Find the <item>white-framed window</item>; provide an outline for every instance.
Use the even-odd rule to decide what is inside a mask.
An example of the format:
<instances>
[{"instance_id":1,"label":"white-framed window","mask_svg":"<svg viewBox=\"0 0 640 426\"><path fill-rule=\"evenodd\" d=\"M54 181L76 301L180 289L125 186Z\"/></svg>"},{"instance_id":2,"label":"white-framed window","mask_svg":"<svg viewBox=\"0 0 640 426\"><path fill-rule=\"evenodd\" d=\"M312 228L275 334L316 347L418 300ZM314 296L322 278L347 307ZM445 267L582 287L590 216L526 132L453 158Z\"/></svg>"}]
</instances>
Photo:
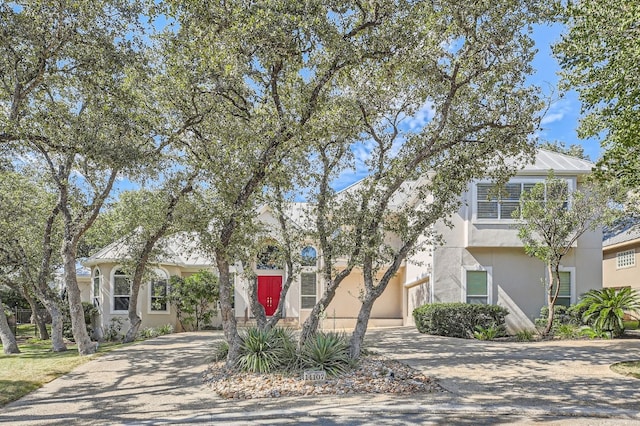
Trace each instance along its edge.
<instances>
[{"instance_id":1,"label":"white-framed window","mask_svg":"<svg viewBox=\"0 0 640 426\"><path fill-rule=\"evenodd\" d=\"M473 219L479 221L505 221L514 220L512 213L518 210L522 194L529 192L536 184L545 182L545 178L538 177L536 178L524 178L511 180L500 189L496 188L496 184L489 182L478 182L473 187L473 196L474 204ZM564 205L569 206L568 194L573 190L573 181L567 178L567 200Z\"/></svg>"},{"instance_id":2,"label":"white-framed window","mask_svg":"<svg viewBox=\"0 0 640 426\"><path fill-rule=\"evenodd\" d=\"M301 251L301 265L303 266L312 267L317 265L317 252L315 248L311 246L305 246Z\"/></svg>"},{"instance_id":3,"label":"white-framed window","mask_svg":"<svg viewBox=\"0 0 640 426\"><path fill-rule=\"evenodd\" d=\"M634 267L635 265L635 249L632 249L623 251L616 253L616 268L619 269Z\"/></svg>"},{"instance_id":4,"label":"white-framed window","mask_svg":"<svg viewBox=\"0 0 640 426\"><path fill-rule=\"evenodd\" d=\"M313 309L316 303L317 291L317 276L316 272L302 272L300 277L301 283L301 309Z\"/></svg>"},{"instance_id":5,"label":"white-framed window","mask_svg":"<svg viewBox=\"0 0 640 426\"><path fill-rule=\"evenodd\" d=\"M558 306L564 306L568 307L572 304L576 303L575 267L566 267L560 266L559 270L560 276L560 288L555 305ZM552 292L556 291L554 286Z\"/></svg>"},{"instance_id":6,"label":"white-framed window","mask_svg":"<svg viewBox=\"0 0 640 426\"><path fill-rule=\"evenodd\" d=\"M123 313L128 311L131 291L131 281L128 275L120 268L115 268L112 277L112 313Z\"/></svg>"},{"instance_id":7,"label":"white-framed window","mask_svg":"<svg viewBox=\"0 0 640 426\"><path fill-rule=\"evenodd\" d=\"M256 262L256 269L261 270L276 270L283 269L283 263L281 257L280 249L274 245L268 245L261 250L257 257Z\"/></svg>"},{"instance_id":8,"label":"white-framed window","mask_svg":"<svg viewBox=\"0 0 640 426\"><path fill-rule=\"evenodd\" d=\"M149 313L169 313L169 304L167 300L168 292L169 288L168 275L164 270L155 270L154 276L149 284L149 305L148 309Z\"/></svg>"},{"instance_id":9,"label":"white-framed window","mask_svg":"<svg viewBox=\"0 0 640 426\"><path fill-rule=\"evenodd\" d=\"M462 273L462 302L476 304L492 304L492 267L476 266L464 266Z\"/></svg>"},{"instance_id":10,"label":"white-framed window","mask_svg":"<svg viewBox=\"0 0 640 426\"><path fill-rule=\"evenodd\" d=\"M93 273L92 280L92 292L91 299L94 306L98 307L100 304L100 294L101 274L100 269L96 267Z\"/></svg>"}]
</instances>

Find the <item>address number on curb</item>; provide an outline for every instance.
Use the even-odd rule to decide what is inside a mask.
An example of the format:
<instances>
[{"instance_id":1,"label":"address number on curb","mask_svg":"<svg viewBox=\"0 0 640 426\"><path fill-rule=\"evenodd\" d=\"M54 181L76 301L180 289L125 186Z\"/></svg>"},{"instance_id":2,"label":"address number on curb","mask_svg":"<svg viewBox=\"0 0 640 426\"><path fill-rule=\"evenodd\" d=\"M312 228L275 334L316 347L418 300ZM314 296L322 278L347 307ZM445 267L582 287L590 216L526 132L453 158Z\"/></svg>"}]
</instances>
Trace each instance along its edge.
<instances>
[{"instance_id":1,"label":"address number on curb","mask_svg":"<svg viewBox=\"0 0 640 426\"><path fill-rule=\"evenodd\" d=\"M303 374L303 380L308 381L315 381L326 380L326 372L321 370L319 371L304 371Z\"/></svg>"}]
</instances>

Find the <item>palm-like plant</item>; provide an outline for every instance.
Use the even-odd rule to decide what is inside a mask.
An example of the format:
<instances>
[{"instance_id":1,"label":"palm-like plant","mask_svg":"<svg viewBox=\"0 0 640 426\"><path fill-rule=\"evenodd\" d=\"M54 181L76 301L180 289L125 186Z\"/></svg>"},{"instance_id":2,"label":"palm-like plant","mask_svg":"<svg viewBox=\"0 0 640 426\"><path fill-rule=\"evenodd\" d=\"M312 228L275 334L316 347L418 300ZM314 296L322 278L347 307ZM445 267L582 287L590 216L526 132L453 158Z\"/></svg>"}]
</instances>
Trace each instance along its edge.
<instances>
[{"instance_id":1,"label":"palm-like plant","mask_svg":"<svg viewBox=\"0 0 640 426\"><path fill-rule=\"evenodd\" d=\"M629 288L618 289L610 288L602 288L604 289L591 290L584 295L579 304L587 308L583 315L583 321L592 323L594 328L597 329L610 332L613 337L620 337L624 332L624 326L623 319L625 311L636 311L640 310L640 297L636 291Z\"/></svg>"}]
</instances>

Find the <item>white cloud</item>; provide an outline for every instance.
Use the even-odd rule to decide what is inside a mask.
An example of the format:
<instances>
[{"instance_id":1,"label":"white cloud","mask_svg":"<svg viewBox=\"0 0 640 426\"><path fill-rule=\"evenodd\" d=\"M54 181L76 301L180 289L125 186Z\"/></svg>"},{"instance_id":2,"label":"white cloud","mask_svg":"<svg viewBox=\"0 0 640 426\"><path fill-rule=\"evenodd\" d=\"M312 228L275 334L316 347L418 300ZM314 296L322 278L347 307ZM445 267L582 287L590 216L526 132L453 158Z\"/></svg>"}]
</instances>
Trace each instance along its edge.
<instances>
[{"instance_id":1,"label":"white cloud","mask_svg":"<svg viewBox=\"0 0 640 426\"><path fill-rule=\"evenodd\" d=\"M542 119L540 124L544 125L558 121L562 120L564 118L565 114L564 112L556 112L558 113L546 114Z\"/></svg>"},{"instance_id":2,"label":"white cloud","mask_svg":"<svg viewBox=\"0 0 640 426\"><path fill-rule=\"evenodd\" d=\"M432 120L435 115L435 110L433 102L427 100L422 104L412 116L407 117L405 123L409 130L415 130L420 129L425 126L428 122Z\"/></svg>"}]
</instances>

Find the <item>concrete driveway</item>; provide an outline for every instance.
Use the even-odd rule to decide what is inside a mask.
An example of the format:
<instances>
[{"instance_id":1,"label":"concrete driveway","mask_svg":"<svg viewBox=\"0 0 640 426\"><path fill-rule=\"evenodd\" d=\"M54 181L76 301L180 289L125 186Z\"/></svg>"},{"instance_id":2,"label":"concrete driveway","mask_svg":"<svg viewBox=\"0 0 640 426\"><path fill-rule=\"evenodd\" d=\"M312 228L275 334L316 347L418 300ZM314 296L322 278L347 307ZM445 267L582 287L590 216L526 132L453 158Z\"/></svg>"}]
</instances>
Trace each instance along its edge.
<instances>
[{"instance_id":1,"label":"concrete driveway","mask_svg":"<svg viewBox=\"0 0 640 426\"><path fill-rule=\"evenodd\" d=\"M576 412L612 412L620 410L640 413L640 380L619 375L610 370L609 366L617 361L640 360L640 339L600 340L574 340L521 343L517 342L491 342L423 335L412 328L385 329L375 330L368 335L368 346L390 355L438 379L441 385L467 403L487 405L497 404L524 407L535 407L552 410L572 410Z\"/></svg>"},{"instance_id":2,"label":"concrete driveway","mask_svg":"<svg viewBox=\"0 0 640 426\"><path fill-rule=\"evenodd\" d=\"M640 400L636 391L640 381L616 375L607 368L610 363L640 356L640 340L543 342L539 343L497 343L445 338L421 335L412 328L374 329L368 333L367 346L411 365L438 379L449 392L403 396L377 395L326 396L238 401L221 399L213 394L200 380L214 343L223 338L220 332L187 333L164 336L111 352L78 368L26 397L3 408L0 414L0 424L175 424L180 423L269 424L437 424L464 423L468 424L529 423L535 421L553 421L557 424L640 424Z\"/></svg>"}]
</instances>

